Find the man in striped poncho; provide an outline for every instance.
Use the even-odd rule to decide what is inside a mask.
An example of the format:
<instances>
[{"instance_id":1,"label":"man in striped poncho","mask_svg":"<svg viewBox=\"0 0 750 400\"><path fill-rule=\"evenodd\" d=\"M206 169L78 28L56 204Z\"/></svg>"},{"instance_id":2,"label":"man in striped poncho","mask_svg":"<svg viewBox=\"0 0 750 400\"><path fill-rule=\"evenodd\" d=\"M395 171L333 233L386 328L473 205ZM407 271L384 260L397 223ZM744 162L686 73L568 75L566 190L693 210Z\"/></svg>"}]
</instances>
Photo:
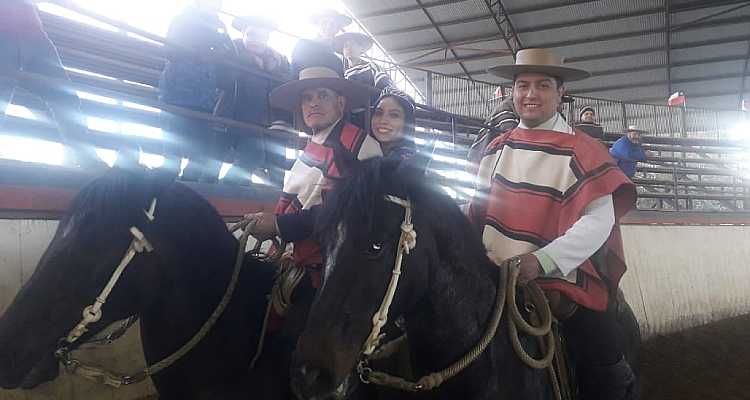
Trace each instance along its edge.
<instances>
[{"instance_id":1,"label":"man in striped poncho","mask_svg":"<svg viewBox=\"0 0 750 400\"><path fill-rule=\"evenodd\" d=\"M520 118L518 127L494 139L485 149L479 167L476 195L470 206L470 216L479 228L490 258L498 264L511 260L507 265L518 265L520 285L535 279L550 296L560 295L576 304L577 308L566 316L563 329L576 364L582 400L631 400L637 397L634 374L623 356L622 346L618 341L618 327L610 300L625 269L622 246L616 221L634 206L635 198L634 186L623 174L601 144L582 132L572 129L556 110L564 93L563 82L588 77L588 72L562 65L562 57L543 49L526 49L518 52L515 64L492 68L489 72L514 81L513 94L515 109Z\"/></svg>"}]
</instances>

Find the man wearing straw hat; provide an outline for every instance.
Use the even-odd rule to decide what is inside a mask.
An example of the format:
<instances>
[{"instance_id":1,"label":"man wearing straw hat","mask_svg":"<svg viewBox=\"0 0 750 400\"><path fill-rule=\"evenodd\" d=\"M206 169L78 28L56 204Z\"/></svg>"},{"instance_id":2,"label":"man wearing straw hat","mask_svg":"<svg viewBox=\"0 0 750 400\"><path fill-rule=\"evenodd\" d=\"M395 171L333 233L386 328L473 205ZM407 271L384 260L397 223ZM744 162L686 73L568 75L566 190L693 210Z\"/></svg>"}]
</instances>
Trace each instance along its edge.
<instances>
[{"instance_id":1,"label":"man wearing straw hat","mask_svg":"<svg viewBox=\"0 0 750 400\"><path fill-rule=\"evenodd\" d=\"M588 72L564 65L561 57L552 51L544 49L525 49L517 52L515 64L491 68L488 72L513 81L514 107L521 120L517 128L497 138L489 144L480 163L477 181L477 193L470 206L470 216L480 229L489 257L503 267L518 268L520 285L535 280L547 293L558 317L564 319L563 330L575 359L582 400L611 400L634 399L636 395L634 374L623 356L622 346L618 342L618 327L613 310L614 294L625 267L622 244L615 221L633 207L635 200L635 187L617 166L602 145L587 135L571 128L557 111L564 92L563 83L589 77ZM565 311L560 304L570 304Z\"/></svg>"},{"instance_id":2,"label":"man wearing straw hat","mask_svg":"<svg viewBox=\"0 0 750 400\"><path fill-rule=\"evenodd\" d=\"M622 170L625 175L631 178L635 175L637 162L646 160L647 156L644 151L641 144L641 135L647 132L634 125L630 125L625 135L616 141L610 149L611 156L617 160L617 164Z\"/></svg>"},{"instance_id":3,"label":"man wearing straw hat","mask_svg":"<svg viewBox=\"0 0 750 400\"><path fill-rule=\"evenodd\" d=\"M392 85L390 77L376 64L363 59L363 55L372 47L373 41L370 37L364 34L356 32L345 32L334 37L333 42L333 48L337 53L342 55L345 67L344 78L375 88L372 100L374 104L382 90ZM367 122L366 113L366 109L352 109L352 123L361 127L366 128Z\"/></svg>"},{"instance_id":4,"label":"man wearing straw hat","mask_svg":"<svg viewBox=\"0 0 750 400\"><path fill-rule=\"evenodd\" d=\"M274 213L257 213L246 216L255 221L251 229L254 236L262 240L276 235L293 244L293 259L295 264L308 267L315 287L320 285L322 259L318 244L311 239L314 220L312 207L322 202L323 192L338 179L349 174L359 160L383 155L377 141L363 130L345 120L345 112L351 107L360 107L368 105L371 94L370 88L343 78L343 66L339 58L333 53L320 53L302 63L298 80L284 84L271 92L271 104L301 116L305 126L312 135L303 152L294 163L283 187L283 191Z\"/></svg>"},{"instance_id":5,"label":"man wearing straw hat","mask_svg":"<svg viewBox=\"0 0 750 400\"><path fill-rule=\"evenodd\" d=\"M351 18L332 9L327 9L314 14L310 18L310 22L318 28L317 36L313 39L302 39L297 42L291 56L292 68L295 74L299 71L300 63L317 53L328 52L333 52L333 40L336 35L353 22Z\"/></svg>"}]
</instances>

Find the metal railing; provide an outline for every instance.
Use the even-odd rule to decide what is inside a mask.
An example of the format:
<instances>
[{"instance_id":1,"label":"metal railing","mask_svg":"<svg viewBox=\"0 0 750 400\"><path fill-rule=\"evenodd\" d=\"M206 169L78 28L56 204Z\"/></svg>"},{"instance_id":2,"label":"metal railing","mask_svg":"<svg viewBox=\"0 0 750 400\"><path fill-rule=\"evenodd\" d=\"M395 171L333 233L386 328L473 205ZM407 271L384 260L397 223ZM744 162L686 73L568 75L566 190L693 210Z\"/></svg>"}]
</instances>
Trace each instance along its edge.
<instances>
[{"instance_id":1,"label":"metal railing","mask_svg":"<svg viewBox=\"0 0 750 400\"><path fill-rule=\"evenodd\" d=\"M732 211L750 208L750 191L747 180L749 162L746 144L728 140L731 127L745 119L743 112L637 104L575 96L575 103L565 105L564 113L571 119L575 118L576 109L583 105L592 105L597 109L599 121L610 134L621 132L629 125L637 125L649 131L645 147L652 153L647 163L641 165L636 179L641 197L639 207L666 210L709 210ZM70 74L78 89L118 99L118 106L109 106L89 101L82 101L87 115L133 121L158 128L158 119L151 112L122 108L121 99L177 113L191 112L159 103L156 99L157 91L154 87L163 63L163 56L160 46L124 35L110 41L90 40L101 35L95 28L67 21L57 17L44 16L45 24L50 23L50 35L60 46L65 63L88 72ZM417 113L422 150L433 155L430 168L441 185L459 201L464 201L471 196L473 183L465 171L467 150L477 131L483 126L481 121L491 112L496 85L422 70L414 70L412 76L426 98L426 105L420 105ZM115 149L136 142L156 151L161 145L155 140L94 132L91 142L97 145ZM49 139L55 135L41 122L11 120L18 131L34 137ZM208 120L220 126L231 126L257 132L252 126L198 112L199 118ZM128 29L128 25L120 24L119 29ZM619 136L609 135L610 142Z\"/></svg>"}]
</instances>

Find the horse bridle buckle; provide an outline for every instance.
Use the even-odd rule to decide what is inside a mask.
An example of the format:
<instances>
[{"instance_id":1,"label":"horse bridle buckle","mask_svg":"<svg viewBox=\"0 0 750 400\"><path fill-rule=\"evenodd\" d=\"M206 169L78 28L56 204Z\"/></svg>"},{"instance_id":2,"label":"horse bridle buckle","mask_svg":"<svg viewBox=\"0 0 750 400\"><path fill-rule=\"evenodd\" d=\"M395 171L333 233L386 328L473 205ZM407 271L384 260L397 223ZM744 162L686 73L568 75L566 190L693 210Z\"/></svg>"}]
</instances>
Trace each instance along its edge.
<instances>
[{"instance_id":1,"label":"horse bridle buckle","mask_svg":"<svg viewBox=\"0 0 750 400\"><path fill-rule=\"evenodd\" d=\"M370 382L369 378L371 373L374 371L369 367L369 363L367 359L361 359L358 364L356 368L360 381L365 384L369 384Z\"/></svg>"}]
</instances>

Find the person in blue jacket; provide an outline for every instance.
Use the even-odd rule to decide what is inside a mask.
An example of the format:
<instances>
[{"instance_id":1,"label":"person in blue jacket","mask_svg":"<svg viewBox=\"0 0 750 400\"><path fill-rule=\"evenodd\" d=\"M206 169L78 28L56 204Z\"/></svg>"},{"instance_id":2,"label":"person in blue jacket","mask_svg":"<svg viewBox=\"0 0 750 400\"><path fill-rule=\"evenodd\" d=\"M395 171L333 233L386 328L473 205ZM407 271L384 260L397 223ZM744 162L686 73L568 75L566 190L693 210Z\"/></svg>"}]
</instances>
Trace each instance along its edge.
<instances>
[{"instance_id":1,"label":"person in blue jacket","mask_svg":"<svg viewBox=\"0 0 750 400\"><path fill-rule=\"evenodd\" d=\"M610 149L610 153L627 177L632 178L636 171L636 166L638 161L644 161L648 158L641 145L641 136L645 131L631 125L628 129L626 135L617 140Z\"/></svg>"}]
</instances>

